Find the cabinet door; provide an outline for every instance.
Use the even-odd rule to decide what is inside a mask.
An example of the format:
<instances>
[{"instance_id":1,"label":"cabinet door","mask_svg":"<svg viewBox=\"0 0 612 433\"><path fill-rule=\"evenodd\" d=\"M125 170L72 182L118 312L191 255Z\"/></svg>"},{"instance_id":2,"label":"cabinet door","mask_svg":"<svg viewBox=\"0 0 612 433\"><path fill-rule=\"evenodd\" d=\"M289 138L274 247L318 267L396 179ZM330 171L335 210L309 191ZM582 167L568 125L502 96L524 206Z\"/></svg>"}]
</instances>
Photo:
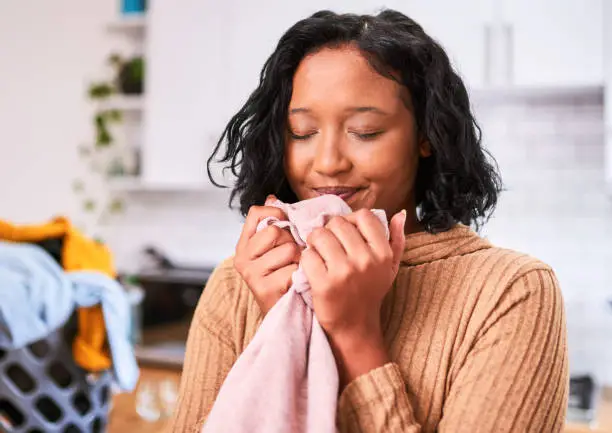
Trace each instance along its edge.
<instances>
[{"instance_id":1,"label":"cabinet door","mask_svg":"<svg viewBox=\"0 0 612 433\"><path fill-rule=\"evenodd\" d=\"M254 3L241 0L226 0L222 3L197 0L158 0L151 3L147 39L147 67L145 129L145 140L143 152L143 181L157 184L190 185L205 182L206 176L205 163L214 143L229 119L244 102L257 85L262 66L275 47L280 37L292 24L318 10L331 9L338 12L375 13L384 7L396 9L413 18L447 49L449 56L469 86L482 86L485 68L484 24L490 13L491 0L464 0L460 2L445 0L336 0L330 8L329 0L313 0L309 2L288 2L284 0L262 0Z\"/></svg>"},{"instance_id":2,"label":"cabinet door","mask_svg":"<svg viewBox=\"0 0 612 433\"><path fill-rule=\"evenodd\" d=\"M226 75L228 64L226 47L231 27L228 22L232 9L215 7L209 1L195 0L158 0L150 3L147 33L147 62L145 116L145 139L143 149L143 180L147 183L183 187L188 187L206 182L206 162L214 141L227 119L228 111L224 105L225 95L231 84Z\"/></svg>"},{"instance_id":3,"label":"cabinet door","mask_svg":"<svg viewBox=\"0 0 612 433\"><path fill-rule=\"evenodd\" d=\"M331 9L337 12L375 13L384 8L396 9L412 18L424 27L425 31L443 45L454 65L470 87L480 87L485 84L486 64L485 24L492 20L494 0L463 0L459 2L444 0L388 0L384 2L377 0L337 0L331 8L326 0L314 0L310 2L285 2L281 0L264 0L259 2L246 2L235 9L232 18L235 27L233 49L236 54L229 60L237 64L231 69L240 75L233 78L235 101L243 100L256 85L260 68L282 34L290 25L320 9Z\"/></svg>"},{"instance_id":4,"label":"cabinet door","mask_svg":"<svg viewBox=\"0 0 612 433\"><path fill-rule=\"evenodd\" d=\"M394 2L398 9L422 25L425 31L441 44L447 52L452 63L464 80L467 86L473 88L482 87L485 83L485 77L487 65L487 48L485 38L486 26L493 18L493 6L496 0L465 0L459 1L437 0L405 0Z\"/></svg>"},{"instance_id":5,"label":"cabinet door","mask_svg":"<svg viewBox=\"0 0 612 433\"><path fill-rule=\"evenodd\" d=\"M603 81L603 0L505 0L505 19L511 28L513 45L513 84L521 87L540 86L553 87L601 85Z\"/></svg>"}]
</instances>

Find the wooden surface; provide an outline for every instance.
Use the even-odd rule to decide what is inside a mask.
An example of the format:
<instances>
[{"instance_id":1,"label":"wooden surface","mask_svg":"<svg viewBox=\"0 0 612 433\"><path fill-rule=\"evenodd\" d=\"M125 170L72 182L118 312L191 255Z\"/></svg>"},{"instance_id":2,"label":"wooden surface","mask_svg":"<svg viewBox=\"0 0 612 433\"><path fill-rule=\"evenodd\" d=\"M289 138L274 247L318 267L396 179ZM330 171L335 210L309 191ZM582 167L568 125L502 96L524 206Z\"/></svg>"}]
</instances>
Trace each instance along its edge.
<instances>
[{"instance_id":1,"label":"wooden surface","mask_svg":"<svg viewBox=\"0 0 612 433\"><path fill-rule=\"evenodd\" d=\"M136 395L140 389L148 384L156 386L165 380L171 380L176 384L177 390L180 378L180 370L176 368L161 367L162 363L158 365L140 363L141 371L139 383L135 391L129 394L115 395L107 433L169 433L169 418L162 418L155 422L149 422L142 419L136 411ZM603 395L604 395L597 412L597 422L590 427L584 425L568 424L563 433L612 433L612 389L605 389ZM181 340L185 342L189 325L188 320L180 323L148 329L143 336L145 344L154 344L170 340Z\"/></svg>"},{"instance_id":2,"label":"wooden surface","mask_svg":"<svg viewBox=\"0 0 612 433\"><path fill-rule=\"evenodd\" d=\"M167 379L174 381L178 390L178 386L180 375L180 371L173 369L165 369L149 367L142 367L141 372L141 377L136 391L130 394L122 394L114 396L113 409L110 415L110 420L108 433L122 433L126 432L135 433L168 433L169 419L161 419L153 423L144 420L136 413L136 394L143 383L155 384ZM581 425L570 425L566 426L565 433L612 433L612 395L607 394L598 411L598 423L591 428Z\"/></svg>"},{"instance_id":3,"label":"wooden surface","mask_svg":"<svg viewBox=\"0 0 612 433\"><path fill-rule=\"evenodd\" d=\"M141 418L136 411L137 393L145 386L158 386L165 380L171 380L176 384L177 393L180 377L180 369L167 367L162 360L158 365L148 363L138 362L141 370L138 385L134 392L127 394L119 394L114 397L112 410L110 414L107 433L164 433L168 431L169 418L161 418L155 422L150 422ZM143 334L143 343L148 345L172 341L186 341L190 321L186 320L175 324L166 324L146 329Z\"/></svg>"},{"instance_id":4,"label":"wooden surface","mask_svg":"<svg viewBox=\"0 0 612 433\"><path fill-rule=\"evenodd\" d=\"M169 418L162 418L155 422L148 422L141 418L136 411L136 395L140 388L145 384L158 384L167 379L174 381L178 389L178 384L180 375L180 371L167 369L157 369L146 367L141 369L140 380L137 389L132 393L115 395L113 402L113 408L110 415L107 433L164 433L168 432L169 422Z\"/></svg>"},{"instance_id":5,"label":"wooden surface","mask_svg":"<svg viewBox=\"0 0 612 433\"><path fill-rule=\"evenodd\" d=\"M603 392L603 396L597 411L597 420L591 427L582 425L569 424L566 426L565 433L585 433L589 432L594 433L612 433L612 388L606 388Z\"/></svg>"}]
</instances>

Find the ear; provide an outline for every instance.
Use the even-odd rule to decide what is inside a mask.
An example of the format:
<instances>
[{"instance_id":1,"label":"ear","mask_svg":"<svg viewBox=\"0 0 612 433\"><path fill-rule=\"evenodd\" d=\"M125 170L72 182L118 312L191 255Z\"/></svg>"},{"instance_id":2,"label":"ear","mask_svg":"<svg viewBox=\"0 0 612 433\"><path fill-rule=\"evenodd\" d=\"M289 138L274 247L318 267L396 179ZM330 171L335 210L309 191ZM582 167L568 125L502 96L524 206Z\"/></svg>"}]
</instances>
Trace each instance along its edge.
<instances>
[{"instance_id":1,"label":"ear","mask_svg":"<svg viewBox=\"0 0 612 433\"><path fill-rule=\"evenodd\" d=\"M430 157L432 153L431 152L431 146L428 140L424 139L419 143L419 155L424 158L426 157Z\"/></svg>"}]
</instances>

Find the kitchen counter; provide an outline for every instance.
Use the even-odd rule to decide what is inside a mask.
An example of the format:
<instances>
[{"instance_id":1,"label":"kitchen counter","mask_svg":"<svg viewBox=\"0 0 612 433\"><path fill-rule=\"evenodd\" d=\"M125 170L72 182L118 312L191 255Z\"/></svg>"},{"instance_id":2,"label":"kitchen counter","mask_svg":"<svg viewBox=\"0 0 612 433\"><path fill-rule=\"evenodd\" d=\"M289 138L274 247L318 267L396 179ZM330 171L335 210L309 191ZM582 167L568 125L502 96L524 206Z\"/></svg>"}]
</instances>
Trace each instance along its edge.
<instances>
[{"instance_id":1,"label":"kitchen counter","mask_svg":"<svg viewBox=\"0 0 612 433\"><path fill-rule=\"evenodd\" d=\"M175 368L143 367L141 371L141 377L138 387L135 392L128 394L122 394L115 396L109 424L108 433L121 433L125 432L136 433L168 433L169 423L169 418L161 419L155 422L149 422L142 419L136 412L136 394L143 384L158 384L165 380L170 380L178 386L180 375L180 370ZM591 429L587 426L576 424L568 424L563 433L612 433L612 389L607 389L598 411L598 421Z\"/></svg>"},{"instance_id":2,"label":"kitchen counter","mask_svg":"<svg viewBox=\"0 0 612 433\"><path fill-rule=\"evenodd\" d=\"M163 369L146 367L141 369L141 375L139 383L135 391L131 393L119 394L114 397L113 404L109 419L108 433L168 433L170 421L169 417L161 418L154 422L147 421L140 417L136 411L136 396L138 391L142 389L143 384L159 384L163 381L168 380L172 381L177 387L177 391L180 377L180 370L174 369Z\"/></svg>"},{"instance_id":3,"label":"kitchen counter","mask_svg":"<svg viewBox=\"0 0 612 433\"><path fill-rule=\"evenodd\" d=\"M565 433L612 433L612 387L608 387L603 390L599 406L597 412L597 419L592 426L588 426L579 424L569 424L566 426Z\"/></svg>"},{"instance_id":4,"label":"kitchen counter","mask_svg":"<svg viewBox=\"0 0 612 433\"><path fill-rule=\"evenodd\" d=\"M164 381L168 380L174 383L178 389L178 385L180 378L181 365L173 359L154 358L150 357L139 358L141 369L140 381L137 388L133 393L114 396L113 409L110 416L108 433L121 433L125 432L136 433L168 433L169 419L165 418L152 422L145 421L136 413L136 395L143 386L158 385ZM568 424L563 433L612 433L612 388L606 388L602 393L602 398L597 413L597 420L591 427L580 424ZM184 321L179 323L152 328L145 331L144 338L144 344L153 345L170 341L185 341L190 321Z\"/></svg>"},{"instance_id":5,"label":"kitchen counter","mask_svg":"<svg viewBox=\"0 0 612 433\"><path fill-rule=\"evenodd\" d=\"M112 410L109 417L108 433L164 433L168 432L170 420L167 416L153 422L147 421L139 416L136 411L138 394L144 387L155 388L159 389L159 385L166 381L172 382L178 391L182 364L166 357L146 356L146 350L136 349L136 354L141 371L138 384L133 393L119 394L114 397ZM190 321L186 320L178 323L149 328L143 332L143 342L145 348L169 342L182 342L186 341ZM139 355L145 352L145 356Z\"/></svg>"}]
</instances>

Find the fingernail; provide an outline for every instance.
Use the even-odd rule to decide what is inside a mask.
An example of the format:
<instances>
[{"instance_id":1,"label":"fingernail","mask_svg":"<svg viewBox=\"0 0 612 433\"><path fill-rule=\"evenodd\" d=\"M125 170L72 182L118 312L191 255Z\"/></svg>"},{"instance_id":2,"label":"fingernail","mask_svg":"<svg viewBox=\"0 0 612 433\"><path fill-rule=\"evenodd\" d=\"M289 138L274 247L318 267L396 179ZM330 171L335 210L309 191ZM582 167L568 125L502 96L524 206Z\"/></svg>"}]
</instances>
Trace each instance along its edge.
<instances>
[{"instance_id":1,"label":"fingernail","mask_svg":"<svg viewBox=\"0 0 612 433\"><path fill-rule=\"evenodd\" d=\"M269 194L271 195L268 195L266 199L265 204L267 204L271 202L276 200L276 198L273 194Z\"/></svg>"},{"instance_id":2,"label":"fingernail","mask_svg":"<svg viewBox=\"0 0 612 433\"><path fill-rule=\"evenodd\" d=\"M405 229L405 226L407 218L407 212L404 208L400 213L401 213L403 217L402 225Z\"/></svg>"}]
</instances>

